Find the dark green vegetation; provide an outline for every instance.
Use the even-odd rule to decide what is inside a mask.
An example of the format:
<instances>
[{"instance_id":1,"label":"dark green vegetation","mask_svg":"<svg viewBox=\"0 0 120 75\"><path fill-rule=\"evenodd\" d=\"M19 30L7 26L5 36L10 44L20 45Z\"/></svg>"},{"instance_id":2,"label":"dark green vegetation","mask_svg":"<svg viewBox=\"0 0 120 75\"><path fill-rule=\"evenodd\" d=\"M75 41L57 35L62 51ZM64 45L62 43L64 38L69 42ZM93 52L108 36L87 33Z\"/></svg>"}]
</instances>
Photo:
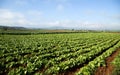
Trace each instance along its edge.
<instances>
[{"instance_id":1,"label":"dark green vegetation","mask_svg":"<svg viewBox=\"0 0 120 75\"><path fill-rule=\"evenodd\" d=\"M0 26L0 34L12 34L10 35L14 34L18 35L19 33L21 35L22 34L26 35L27 33L27 35L32 34L39 34L44 33L42 34L47 33L59 33L72 32L77 32L80 30L75 31L77 30L71 29L52 29L48 28L50 29L40 28L36 29L38 28L31 28L17 27L4 26ZM83 32L83 31L82 30L82 32Z\"/></svg>"},{"instance_id":2,"label":"dark green vegetation","mask_svg":"<svg viewBox=\"0 0 120 75\"><path fill-rule=\"evenodd\" d=\"M2 26L0 26L0 34L5 35L3 34L7 35L5 34L10 35L26 35L39 34L59 34L63 33L61 34L66 33L87 33L91 32L95 33L102 32L110 32L108 31L104 31L100 30L102 31L92 30L83 30L69 29L57 29L47 28L49 29L45 28L47 29L43 28L37 28L39 29L34 28L30 28L18 27ZM114 32L113 30L112 32Z\"/></svg>"},{"instance_id":3,"label":"dark green vegetation","mask_svg":"<svg viewBox=\"0 0 120 75\"><path fill-rule=\"evenodd\" d=\"M114 51L120 47L120 34L114 33L73 33L69 34L65 33L67 34L49 34L29 35L0 35L0 74L17 75L35 75L33 74L40 75L54 75L52 74L59 75L61 74L66 75L68 74L73 75L93 75L97 67L104 66L105 66L105 58L111 55Z\"/></svg>"}]
</instances>

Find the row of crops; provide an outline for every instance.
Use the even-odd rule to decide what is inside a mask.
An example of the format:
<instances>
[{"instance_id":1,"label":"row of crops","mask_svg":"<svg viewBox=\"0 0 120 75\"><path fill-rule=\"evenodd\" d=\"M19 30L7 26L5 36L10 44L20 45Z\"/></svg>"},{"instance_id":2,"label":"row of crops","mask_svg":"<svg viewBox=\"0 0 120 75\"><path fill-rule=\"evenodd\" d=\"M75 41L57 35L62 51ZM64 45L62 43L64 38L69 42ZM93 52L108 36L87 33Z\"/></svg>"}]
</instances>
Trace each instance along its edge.
<instances>
[{"instance_id":1,"label":"row of crops","mask_svg":"<svg viewBox=\"0 0 120 75\"><path fill-rule=\"evenodd\" d=\"M115 68L112 73L114 75L120 75L120 51L118 55L114 60L113 60L111 64L113 64Z\"/></svg>"},{"instance_id":2,"label":"row of crops","mask_svg":"<svg viewBox=\"0 0 120 75\"><path fill-rule=\"evenodd\" d=\"M67 75L71 74L76 75L93 75L97 67L101 66L105 66L105 58L111 55L116 49L120 47L120 34L106 33L73 33L69 34L50 34L30 35L0 35L0 74L9 75L53 75L53 74L58 75Z\"/></svg>"}]
</instances>

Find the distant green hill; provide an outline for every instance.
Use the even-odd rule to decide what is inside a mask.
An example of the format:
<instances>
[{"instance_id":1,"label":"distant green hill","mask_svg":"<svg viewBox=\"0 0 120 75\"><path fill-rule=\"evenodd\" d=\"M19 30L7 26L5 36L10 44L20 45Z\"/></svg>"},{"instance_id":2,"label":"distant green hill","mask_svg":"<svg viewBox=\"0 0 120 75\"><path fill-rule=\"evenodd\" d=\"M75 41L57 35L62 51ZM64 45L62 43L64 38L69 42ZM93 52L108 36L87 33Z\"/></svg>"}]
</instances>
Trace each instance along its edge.
<instances>
[{"instance_id":1,"label":"distant green hill","mask_svg":"<svg viewBox=\"0 0 120 75\"><path fill-rule=\"evenodd\" d=\"M82 30L70 29L66 29L62 28L64 29L60 28L55 27L57 28L46 28L48 29L40 28L35 29L37 28L32 28L18 27L4 26L0 26L0 34L26 34L24 35L29 34L48 34L53 33L51 34L56 33L89 33L90 32L94 33L98 32L96 33L101 32L108 32L112 33L110 32L115 33L117 32L118 34L120 31L112 31L104 30L106 31L94 30Z\"/></svg>"},{"instance_id":2,"label":"distant green hill","mask_svg":"<svg viewBox=\"0 0 120 75\"><path fill-rule=\"evenodd\" d=\"M0 26L0 29L3 30L25 30L27 28L21 27L16 27L4 26Z\"/></svg>"}]
</instances>

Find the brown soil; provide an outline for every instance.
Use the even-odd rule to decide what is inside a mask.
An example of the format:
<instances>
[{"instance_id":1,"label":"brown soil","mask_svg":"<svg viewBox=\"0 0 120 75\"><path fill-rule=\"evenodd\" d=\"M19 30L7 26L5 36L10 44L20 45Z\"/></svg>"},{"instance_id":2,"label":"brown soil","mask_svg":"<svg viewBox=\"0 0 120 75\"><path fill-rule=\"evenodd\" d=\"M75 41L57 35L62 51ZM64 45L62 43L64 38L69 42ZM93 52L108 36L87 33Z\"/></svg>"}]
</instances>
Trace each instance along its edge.
<instances>
[{"instance_id":1,"label":"brown soil","mask_svg":"<svg viewBox=\"0 0 120 75\"><path fill-rule=\"evenodd\" d=\"M74 75L76 74L74 73L79 71L82 66L83 68L83 65L78 65L80 66L76 66L70 69L63 73L59 73L58 75Z\"/></svg>"},{"instance_id":2,"label":"brown soil","mask_svg":"<svg viewBox=\"0 0 120 75\"><path fill-rule=\"evenodd\" d=\"M106 58L105 63L106 61L106 66L102 67L98 67L95 73L95 75L111 75L112 72L114 68L114 64L113 66L111 63L114 59L120 52L120 48L118 49L114 52L113 53L112 55Z\"/></svg>"}]
</instances>

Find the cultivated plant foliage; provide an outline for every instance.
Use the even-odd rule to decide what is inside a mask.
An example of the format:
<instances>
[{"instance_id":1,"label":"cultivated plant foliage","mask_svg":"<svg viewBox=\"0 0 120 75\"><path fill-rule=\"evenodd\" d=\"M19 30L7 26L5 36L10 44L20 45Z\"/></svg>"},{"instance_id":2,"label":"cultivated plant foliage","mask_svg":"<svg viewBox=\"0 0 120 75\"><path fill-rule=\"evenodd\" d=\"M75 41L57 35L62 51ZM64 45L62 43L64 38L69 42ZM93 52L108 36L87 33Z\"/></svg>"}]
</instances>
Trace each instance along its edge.
<instances>
[{"instance_id":1,"label":"cultivated plant foliage","mask_svg":"<svg viewBox=\"0 0 120 75\"><path fill-rule=\"evenodd\" d=\"M56 74L54 75L65 74L66 72L70 72L72 68L76 69L80 65L79 70L73 72L75 72L74 75L93 75L97 67L104 66L105 66L105 58L111 55L116 49L120 47L120 36L119 34L107 33L73 33L69 34L49 34L29 35L0 35L0 74L17 75L51 75Z\"/></svg>"}]
</instances>

